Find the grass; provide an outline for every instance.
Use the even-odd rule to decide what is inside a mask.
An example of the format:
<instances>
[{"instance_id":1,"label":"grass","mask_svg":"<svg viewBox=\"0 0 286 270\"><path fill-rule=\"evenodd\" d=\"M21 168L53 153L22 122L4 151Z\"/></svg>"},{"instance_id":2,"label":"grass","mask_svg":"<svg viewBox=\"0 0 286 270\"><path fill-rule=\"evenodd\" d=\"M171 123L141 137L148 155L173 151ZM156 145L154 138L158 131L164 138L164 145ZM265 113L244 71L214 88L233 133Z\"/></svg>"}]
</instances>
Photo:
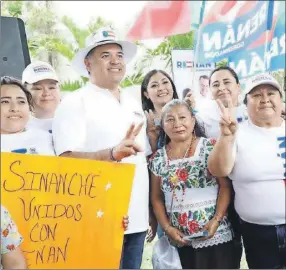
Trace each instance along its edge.
<instances>
[{"instance_id":1,"label":"grass","mask_svg":"<svg viewBox=\"0 0 286 270\"><path fill-rule=\"evenodd\" d=\"M152 243L145 243L145 245L143 255L143 259L141 267L141 269L153 269L152 264L152 255L153 247L157 240L157 236L153 241ZM248 269L248 268L246 261L244 252L242 257L241 264L241 269Z\"/></svg>"}]
</instances>

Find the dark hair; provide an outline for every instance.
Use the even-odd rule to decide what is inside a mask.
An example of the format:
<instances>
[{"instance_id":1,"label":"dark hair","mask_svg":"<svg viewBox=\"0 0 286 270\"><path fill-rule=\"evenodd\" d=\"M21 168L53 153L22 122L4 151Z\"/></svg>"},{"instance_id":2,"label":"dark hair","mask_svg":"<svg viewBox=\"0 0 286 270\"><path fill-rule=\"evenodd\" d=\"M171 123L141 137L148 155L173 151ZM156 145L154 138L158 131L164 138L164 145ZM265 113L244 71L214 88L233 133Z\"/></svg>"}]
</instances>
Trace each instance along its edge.
<instances>
[{"instance_id":1,"label":"dark hair","mask_svg":"<svg viewBox=\"0 0 286 270\"><path fill-rule=\"evenodd\" d=\"M205 79L209 80L209 77L206 75L202 75L198 78L200 79L198 80Z\"/></svg>"},{"instance_id":2,"label":"dark hair","mask_svg":"<svg viewBox=\"0 0 286 270\"><path fill-rule=\"evenodd\" d=\"M1 77L1 86L6 85L14 85L19 87L24 92L25 96L26 96L30 111L34 111L32 110L34 109L32 96L31 94L26 88L18 79L8 76L3 76L5 77Z\"/></svg>"},{"instance_id":3,"label":"dark hair","mask_svg":"<svg viewBox=\"0 0 286 270\"><path fill-rule=\"evenodd\" d=\"M162 135L164 139L162 143L162 147L170 142L170 139L164 131L163 123L164 117L165 119L166 114L173 106L180 105L186 106L189 110L192 116L194 116L193 110L191 106L185 101L177 99L173 99L164 106L162 110L161 121L161 125L163 132L162 130ZM197 137L206 137L204 130L199 123L195 117L195 120L194 131Z\"/></svg>"},{"instance_id":4,"label":"dark hair","mask_svg":"<svg viewBox=\"0 0 286 270\"><path fill-rule=\"evenodd\" d=\"M232 74L235 79L237 84L240 84L239 79L237 74L231 67L227 66L220 66L222 67L215 68L211 73L209 77L209 85L210 87L211 79L212 75L216 72L223 70L227 70L228 71Z\"/></svg>"},{"instance_id":5,"label":"dark hair","mask_svg":"<svg viewBox=\"0 0 286 270\"><path fill-rule=\"evenodd\" d=\"M190 88L185 88L182 93L182 98L183 100L186 96L191 90Z\"/></svg>"},{"instance_id":6,"label":"dark hair","mask_svg":"<svg viewBox=\"0 0 286 270\"><path fill-rule=\"evenodd\" d=\"M159 70L153 69L155 70L152 70L146 74L141 85L141 96L142 106L144 111L147 110L147 111L152 110L152 111L154 110L154 106L151 100L147 98L144 94L144 92L147 92L147 87L152 76L158 73L160 73L167 77L171 84L173 89L173 99L178 99L178 96L175 85L173 81L169 75L164 71L163 70Z\"/></svg>"}]
</instances>

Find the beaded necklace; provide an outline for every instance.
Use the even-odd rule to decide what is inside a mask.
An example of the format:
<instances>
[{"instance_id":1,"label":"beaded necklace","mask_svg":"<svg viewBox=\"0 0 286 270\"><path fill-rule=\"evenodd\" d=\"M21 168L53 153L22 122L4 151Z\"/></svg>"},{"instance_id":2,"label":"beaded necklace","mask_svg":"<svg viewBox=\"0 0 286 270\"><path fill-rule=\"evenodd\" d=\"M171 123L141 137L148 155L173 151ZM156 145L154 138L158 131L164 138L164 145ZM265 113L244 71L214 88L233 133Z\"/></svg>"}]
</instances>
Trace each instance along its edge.
<instances>
[{"instance_id":1,"label":"beaded necklace","mask_svg":"<svg viewBox=\"0 0 286 270\"><path fill-rule=\"evenodd\" d=\"M170 159L168 155L171 151L171 149L170 145L167 145L166 149L167 155L167 165L168 177L172 187L173 195L177 202L179 202L179 201L175 192L175 189L178 184L180 184L180 182L183 182L182 189L182 195L181 204L184 200L184 198L186 186L185 180L180 178L181 174L182 176L182 171L186 169L181 168L182 164L184 163L185 159L186 158L190 157L193 151L193 144L194 144L196 140L196 136L194 135L193 134L191 142L184 155L183 159L179 162L178 167L178 168L174 174L170 175L171 174L170 165Z\"/></svg>"}]
</instances>

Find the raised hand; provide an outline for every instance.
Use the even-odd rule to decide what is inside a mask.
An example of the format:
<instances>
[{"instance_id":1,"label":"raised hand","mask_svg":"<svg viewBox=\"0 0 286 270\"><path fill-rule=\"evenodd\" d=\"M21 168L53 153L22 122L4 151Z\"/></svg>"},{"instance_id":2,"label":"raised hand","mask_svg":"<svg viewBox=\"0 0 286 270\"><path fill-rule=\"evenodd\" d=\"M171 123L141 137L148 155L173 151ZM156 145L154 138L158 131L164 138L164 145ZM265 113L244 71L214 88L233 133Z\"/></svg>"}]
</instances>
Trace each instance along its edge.
<instances>
[{"instance_id":1,"label":"raised hand","mask_svg":"<svg viewBox=\"0 0 286 270\"><path fill-rule=\"evenodd\" d=\"M184 101L186 101L191 107L192 108L194 109L196 105L196 104L194 96L191 91L186 95L185 99L184 97Z\"/></svg>"},{"instance_id":2,"label":"raised hand","mask_svg":"<svg viewBox=\"0 0 286 270\"><path fill-rule=\"evenodd\" d=\"M136 136L137 136L142 128L144 123L143 122L137 126L136 127L134 123L129 127L124 138L118 145L113 148L112 153L113 156L116 161L120 161L124 158L128 157L132 155L136 155L138 151L139 152L143 151L139 145L135 143Z\"/></svg>"},{"instance_id":3,"label":"raised hand","mask_svg":"<svg viewBox=\"0 0 286 270\"><path fill-rule=\"evenodd\" d=\"M150 138L150 136L157 139L159 135L161 127L160 127L159 123L157 124L155 124L155 117L153 112L151 111L153 110L149 110L149 112L147 111L145 111L145 115L147 119L147 133Z\"/></svg>"},{"instance_id":4,"label":"raised hand","mask_svg":"<svg viewBox=\"0 0 286 270\"><path fill-rule=\"evenodd\" d=\"M234 115L234 107L230 98L228 101L227 106L224 106L224 105L221 100L217 99L216 101L220 109L221 118L220 121L220 125L221 135L226 136L230 136L235 134L237 129L237 122Z\"/></svg>"}]
</instances>

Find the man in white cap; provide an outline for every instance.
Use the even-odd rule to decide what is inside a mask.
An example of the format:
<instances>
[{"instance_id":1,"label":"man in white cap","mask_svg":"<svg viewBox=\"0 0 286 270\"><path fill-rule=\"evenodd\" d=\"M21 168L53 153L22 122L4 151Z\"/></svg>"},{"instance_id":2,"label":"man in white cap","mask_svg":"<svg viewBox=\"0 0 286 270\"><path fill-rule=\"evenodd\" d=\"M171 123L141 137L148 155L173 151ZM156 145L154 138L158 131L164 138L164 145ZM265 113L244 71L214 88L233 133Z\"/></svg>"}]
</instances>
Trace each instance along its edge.
<instances>
[{"instance_id":1,"label":"man in white cap","mask_svg":"<svg viewBox=\"0 0 286 270\"><path fill-rule=\"evenodd\" d=\"M129 218L129 225L125 235L120 267L126 269L139 269L141 265L144 242L148 228L149 200L149 179L146 158L151 153L146 134L146 120L141 105L126 92L120 90L119 85L125 74L126 64L135 56L137 49L136 45L130 42L117 40L112 29L103 28L97 30L87 38L85 48L79 50L72 63L73 67L78 71L80 75L89 78L89 82L82 88L70 94L63 100L57 109L53 124L53 135L55 148L57 155L65 157L82 158L96 160L112 161L126 163L132 163L136 165L128 214ZM125 179L117 179L124 184Z\"/></svg>"},{"instance_id":2,"label":"man in white cap","mask_svg":"<svg viewBox=\"0 0 286 270\"><path fill-rule=\"evenodd\" d=\"M34 127L46 130L47 131L52 132L52 123L56 108L60 102L60 95L59 80L57 75L55 71L51 65L45 62L41 61L35 61L28 65L23 72L22 77L22 81L31 93L33 98L34 106L34 111L28 123L28 127Z\"/></svg>"}]
</instances>

